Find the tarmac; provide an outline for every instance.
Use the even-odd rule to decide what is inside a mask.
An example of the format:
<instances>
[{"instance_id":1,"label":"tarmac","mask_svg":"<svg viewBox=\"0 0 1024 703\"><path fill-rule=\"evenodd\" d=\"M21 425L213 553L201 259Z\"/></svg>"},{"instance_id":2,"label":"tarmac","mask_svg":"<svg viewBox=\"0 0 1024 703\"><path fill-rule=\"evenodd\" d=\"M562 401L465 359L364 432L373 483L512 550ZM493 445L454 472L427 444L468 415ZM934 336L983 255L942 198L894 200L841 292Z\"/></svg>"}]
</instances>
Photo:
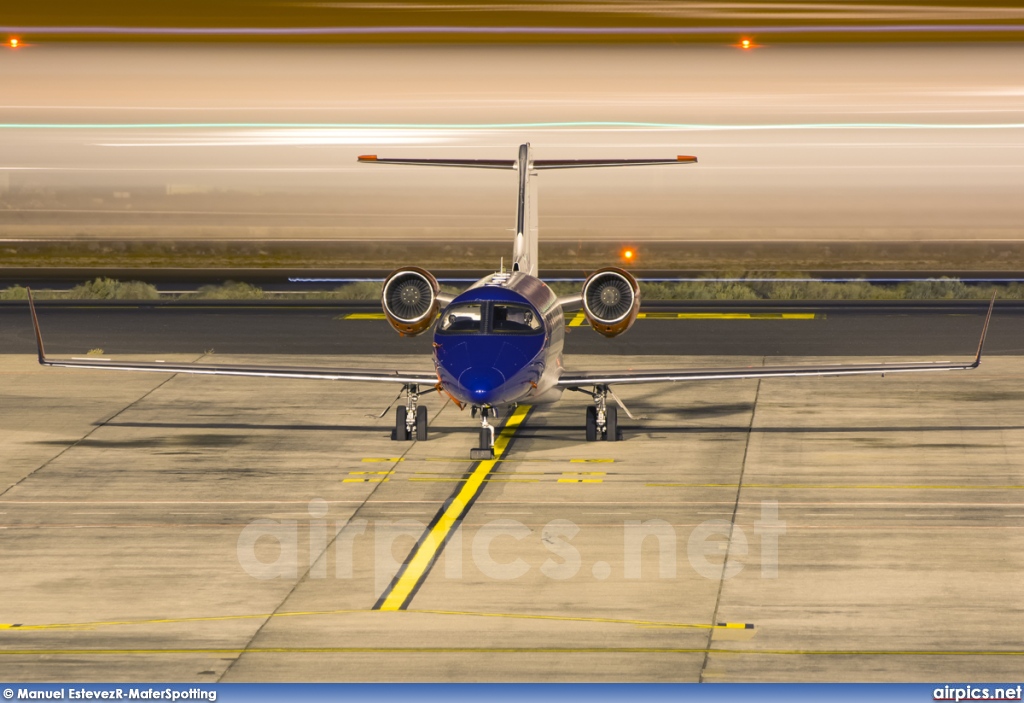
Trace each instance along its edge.
<instances>
[{"instance_id":1,"label":"tarmac","mask_svg":"<svg viewBox=\"0 0 1024 703\"><path fill-rule=\"evenodd\" d=\"M489 466L468 461L478 423L442 396L428 394L432 436L425 442L391 442L391 412L377 419L398 389L369 385L42 369L30 355L0 355L0 574L0 679L25 681L1019 681L1024 659L1024 463L1024 358L989 357L976 372L718 382L625 388L617 393L638 419L621 418L623 442L584 442L584 396L567 393L560 404L520 410L502 433L503 454ZM633 368L711 365L716 358L647 356L629 360ZM216 355L218 361L312 364L332 359ZM573 368L619 368L621 356L573 357ZM814 362L813 358L739 357L728 365ZM421 368L424 357L387 356L387 366ZM380 357L346 357L345 366L381 365ZM464 511L454 524L444 518L455 506Z\"/></svg>"}]
</instances>

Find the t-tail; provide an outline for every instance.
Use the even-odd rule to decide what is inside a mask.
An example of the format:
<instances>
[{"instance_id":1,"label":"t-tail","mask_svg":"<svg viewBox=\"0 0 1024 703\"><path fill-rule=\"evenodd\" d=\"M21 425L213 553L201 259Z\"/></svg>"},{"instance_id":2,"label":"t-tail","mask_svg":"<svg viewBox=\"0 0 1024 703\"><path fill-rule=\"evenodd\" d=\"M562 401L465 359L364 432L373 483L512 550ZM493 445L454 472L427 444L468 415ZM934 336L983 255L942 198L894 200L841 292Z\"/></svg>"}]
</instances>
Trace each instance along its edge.
<instances>
[{"instance_id":1,"label":"t-tail","mask_svg":"<svg viewBox=\"0 0 1024 703\"><path fill-rule=\"evenodd\" d=\"M535 179L538 171L560 169L644 165L670 165L697 163L696 157L680 155L669 159L595 159L573 160L536 160L532 158L530 143L520 145L517 160L477 159L429 159L383 158L373 155L359 156L359 162L368 163L514 170L518 172L518 199L512 269L534 276L538 276L538 246L537 183Z\"/></svg>"}]
</instances>

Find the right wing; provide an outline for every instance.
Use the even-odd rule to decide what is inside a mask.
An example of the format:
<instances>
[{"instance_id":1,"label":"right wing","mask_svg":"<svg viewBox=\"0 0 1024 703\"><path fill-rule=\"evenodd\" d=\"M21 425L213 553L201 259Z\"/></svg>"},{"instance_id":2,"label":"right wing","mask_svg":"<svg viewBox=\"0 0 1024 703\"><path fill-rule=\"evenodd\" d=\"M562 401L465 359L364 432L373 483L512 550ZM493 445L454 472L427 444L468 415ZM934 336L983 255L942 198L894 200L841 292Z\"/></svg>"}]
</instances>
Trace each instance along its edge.
<instances>
[{"instance_id":1,"label":"right wing","mask_svg":"<svg viewBox=\"0 0 1024 703\"><path fill-rule=\"evenodd\" d=\"M805 365L781 366L755 366L736 368L680 369L645 371L620 370L602 371L565 372L559 377L558 386L572 390L588 386L631 385L650 383L710 380L821 376L872 375L891 373L919 372L974 369L980 365L983 348L993 310L995 299L994 295L986 315L976 353L973 359L956 362L943 361L939 362L917 361L886 363Z\"/></svg>"},{"instance_id":2,"label":"right wing","mask_svg":"<svg viewBox=\"0 0 1024 703\"><path fill-rule=\"evenodd\" d=\"M54 359L46 356L37 315L32 294L29 290L29 304L36 338L38 358L40 365L55 367L147 372L278 378L344 381L379 382L422 385L432 387L438 384L439 380L436 372L416 371L347 369L315 367L290 367L224 364L184 364L157 362L125 362L102 359Z\"/></svg>"}]
</instances>

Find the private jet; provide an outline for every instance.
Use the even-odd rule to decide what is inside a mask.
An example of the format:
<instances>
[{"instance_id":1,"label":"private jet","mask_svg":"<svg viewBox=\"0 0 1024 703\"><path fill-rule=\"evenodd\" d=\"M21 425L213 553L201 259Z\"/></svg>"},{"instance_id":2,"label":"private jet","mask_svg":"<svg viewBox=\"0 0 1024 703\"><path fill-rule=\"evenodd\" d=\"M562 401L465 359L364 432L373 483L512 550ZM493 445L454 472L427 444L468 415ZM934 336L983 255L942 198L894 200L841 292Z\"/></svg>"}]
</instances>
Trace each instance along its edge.
<instances>
[{"instance_id":1,"label":"private jet","mask_svg":"<svg viewBox=\"0 0 1024 703\"><path fill-rule=\"evenodd\" d=\"M601 167L690 165L698 161L692 156L658 159L534 160L529 144L522 144L515 159L429 159L357 157L360 164L512 170L518 175L518 202L511 268L485 276L459 295L444 294L436 278L422 267L406 266L393 271L382 284L381 302L386 319L400 336L415 336L433 330L433 366L422 370L279 367L224 364L184 364L53 358L46 356L34 303L29 299L40 365L69 368L383 383L401 386L396 403L404 395L405 403L396 408L392 440L428 440L428 411L420 401L423 392L438 391L480 419L479 444L471 452L471 459L493 459L495 429L491 419L509 414L518 404L542 404L557 401L566 390L584 393L594 401L586 409L585 440L621 440L618 409L633 417L612 390L612 386L712 380L815 376L839 376L977 369L995 301L990 302L974 358L959 362L914 362L675 369L650 371L613 370L580 372L567 369L562 362L566 313L582 310L592 330L608 339L624 333L634 324L640 308L641 290L636 278L623 268L609 267L594 271L585 280L578 295L558 296L538 276L537 173L549 170Z\"/></svg>"}]
</instances>

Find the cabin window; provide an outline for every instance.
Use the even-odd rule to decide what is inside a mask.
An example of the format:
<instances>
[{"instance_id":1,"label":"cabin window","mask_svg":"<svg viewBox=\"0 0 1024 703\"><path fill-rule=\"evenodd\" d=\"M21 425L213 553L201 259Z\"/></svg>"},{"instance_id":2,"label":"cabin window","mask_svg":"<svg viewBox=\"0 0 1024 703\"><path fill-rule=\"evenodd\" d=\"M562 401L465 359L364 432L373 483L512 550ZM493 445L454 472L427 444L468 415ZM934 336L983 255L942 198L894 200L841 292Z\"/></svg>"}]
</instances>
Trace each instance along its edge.
<instances>
[{"instance_id":1,"label":"cabin window","mask_svg":"<svg viewBox=\"0 0 1024 703\"><path fill-rule=\"evenodd\" d=\"M529 333L541 330L541 324L535 312L527 306L510 304L501 304L495 303L493 308L491 329L495 333Z\"/></svg>"},{"instance_id":2,"label":"cabin window","mask_svg":"<svg viewBox=\"0 0 1024 703\"><path fill-rule=\"evenodd\" d=\"M457 334L459 333L466 334L479 333L481 330L482 308L481 304L466 304L448 308L445 312L441 321L440 331Z\"/></svg>"}]
</instances>

